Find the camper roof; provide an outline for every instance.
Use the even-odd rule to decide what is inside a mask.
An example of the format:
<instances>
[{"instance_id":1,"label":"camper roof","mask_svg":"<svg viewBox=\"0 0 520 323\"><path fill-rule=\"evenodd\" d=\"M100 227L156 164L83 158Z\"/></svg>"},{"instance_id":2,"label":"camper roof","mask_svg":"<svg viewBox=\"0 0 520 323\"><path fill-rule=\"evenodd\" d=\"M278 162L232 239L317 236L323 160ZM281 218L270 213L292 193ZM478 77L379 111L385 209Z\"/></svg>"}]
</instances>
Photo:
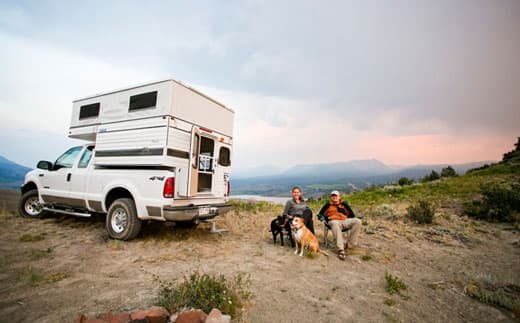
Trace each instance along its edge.
<instances>
[{"instance_id":1,"label":"camper roof","mask_svg":"<svg viewBox=\"0 0 520 323\"><path fill-rule=\"evenodd\" d=\"M202 96L233 113L234 113L234 110L228 107L216 100L209 96L190 86L180 81L173 79L164 80L143 84L138 85L121 89L93 95L74 100L73 99L73 103L85 100L116 93L129 90L151 85L167 82L174 82L198 94Z\"/></svg>"}]
</instances>

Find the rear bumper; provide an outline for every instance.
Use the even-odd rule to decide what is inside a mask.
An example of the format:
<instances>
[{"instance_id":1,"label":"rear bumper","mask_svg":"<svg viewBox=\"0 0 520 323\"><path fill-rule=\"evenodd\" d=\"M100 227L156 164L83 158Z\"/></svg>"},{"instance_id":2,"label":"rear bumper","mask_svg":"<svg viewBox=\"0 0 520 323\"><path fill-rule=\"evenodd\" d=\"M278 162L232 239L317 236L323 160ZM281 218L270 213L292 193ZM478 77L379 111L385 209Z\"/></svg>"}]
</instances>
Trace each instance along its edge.
<instances>
[{"instance_id":1,"label":"rear bumper","mask_svg":"<svg viewBox=\"0 0 520 323\"><path fill-rule=\"evenodd\" d=\"M185 221L190 221L203 220L210 219L215 217L226 213L231 210L232 205L228 203L221 204L211 204L207 205L187 206L163 206L163 217L168 221L174 221L178 222Z\"/></svg>"}]
</instances>

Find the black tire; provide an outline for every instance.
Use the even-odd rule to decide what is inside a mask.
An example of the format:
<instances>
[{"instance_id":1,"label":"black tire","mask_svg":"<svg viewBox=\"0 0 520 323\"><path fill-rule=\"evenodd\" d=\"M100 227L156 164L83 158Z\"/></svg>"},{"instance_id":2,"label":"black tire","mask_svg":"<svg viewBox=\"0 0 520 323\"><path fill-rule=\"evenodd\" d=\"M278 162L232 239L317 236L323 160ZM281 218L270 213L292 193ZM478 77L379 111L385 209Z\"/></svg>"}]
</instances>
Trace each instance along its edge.
<instances>
[{"instance_id":1,"label":"black tire","mask_svg":"<svg viewBox=\"0 0 520 323\"><path fill-rule=\"evenodd\" d=\"M40 218L44 213L41 205L39 202L38 190L34 189L23 194L19 201L18 207L18 211L19 215L23 217L34 218Z\"/></svg>"},{"instance_id":2,"label":"black tire","mask_svg":"<svg viewBox=\"0 0 520 323\"><path fill-rule=\"evenodd\" d=\"M111 204L106 217L106 228L110 238L121 240L130 240L136 237L139 233L143 222L137 217L137 213L134 200L127 198L121 198L116 200Z\"/></svg>"}]
</instances>

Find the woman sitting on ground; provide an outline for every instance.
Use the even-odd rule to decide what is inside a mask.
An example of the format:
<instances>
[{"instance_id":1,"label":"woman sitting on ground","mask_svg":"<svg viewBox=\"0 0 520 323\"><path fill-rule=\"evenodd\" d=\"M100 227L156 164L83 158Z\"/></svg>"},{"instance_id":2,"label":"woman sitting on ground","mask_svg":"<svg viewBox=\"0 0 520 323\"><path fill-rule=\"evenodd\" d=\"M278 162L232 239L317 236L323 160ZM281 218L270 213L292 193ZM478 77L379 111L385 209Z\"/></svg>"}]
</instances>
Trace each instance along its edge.
<instances>
[{"instance_id":1,"label":"woman sitting on ground","mask_svg":"<svg viewBox=\"0 0 520 323\"><path fill-rule=\"evenodd\" d=\"M304 219L305 226L314 234L314 230L312 217L312 213L305 202L300 188L296 186L292 188L292 199L288 200L285 205L283 216L287 218L290 222L296 216Z\"/></svg>"}]
</instances>

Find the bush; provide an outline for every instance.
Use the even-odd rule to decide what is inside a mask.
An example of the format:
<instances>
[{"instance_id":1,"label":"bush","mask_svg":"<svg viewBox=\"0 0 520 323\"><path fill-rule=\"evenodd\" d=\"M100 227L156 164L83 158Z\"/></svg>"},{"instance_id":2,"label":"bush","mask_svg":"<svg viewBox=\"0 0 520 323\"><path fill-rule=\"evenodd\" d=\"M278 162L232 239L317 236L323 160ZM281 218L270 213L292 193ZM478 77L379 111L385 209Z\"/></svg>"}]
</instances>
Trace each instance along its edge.
<instances>
[{"instance_id":1,"label":"bush","mask_svg":"<svg viewBox=\"0 0 520 323\"><path fill-rule=\"evenodd\" d=\"M401 290L406 290L407 286L402 280L397 277L392 275L387 272L385 272L386 287L386 291L390 294L394 294L396 293L401 294Z\"/></svg>"},{"instance_id":2,"label":"bush","mask_svg":"<svg viewBox=\"0 0 520 323\"><path fill-rule=\"evenodd\" d=\"M398 182L398 183L400 186L411 185L413 182L413 180L408 179L410 178L405 177L401 177Z\"/></svg>"},{"instance_id":3,"label":"bush","mask_svg":"<svg viewBox=\"0 0 520 323\"><path fill-rule=\"evenodd\" d=\"M436 180L440 179L440 175L434 170L432 170L432 172L424 177L423 177L421 181L423 182L427 182Z\"/></svg>"},{"instance_id":4,"label":"bush","mask_svg":"<svg viewBox=\"0 0 520 323\"><path fill-rule=\"evenodd\" d=\"M519 220L518 214L520 211L520 182L509 184L505 183L499 184L488 184L481 186L480 195L481 193L481 198L464 203L464 214L468 215L468 216L493 222L514 222Z\"/></svg>"},{"instance_id":5,"label":"bush","mask_svg":"<svg viewBox=\"0 0 520 323\"><path fill-rule=\"evenodd\" d=\"M515 149L503 155L503 162L509 162L516 161L520 161L520 138L519 136L517 143L515 143Z\"/></svg>"},{"instance_id":6,"label":"bush","mask_svg":"<svg viewBox=\"0 0 520 323\"><path fill-rule=\"evenodd\" d=\"M396 216L396 212L395 211L390 205L386 204L382 204L378 206L375 211L375 215L379 217L392 218Z\"/></svg>"},{"instance_id":7,"label":"bush","mask_svg":"<svg viewBox=\"0 0 520 323\"><path fill-rule=\"evenodd\" d=\"M186 307L200 309L208 313L214 308L218 308L222 313L231 315L233 317L239 316L241 307L245 301L252 296L248 290L250 286L250 281L249 277L239 273L234 276L232 280L227 280L223 275L217 276L195 272L178 284L173 281L167 282L161 282L161 287L159 293L159 305L165 307L172 313Z\"/></svg>"},{"instance_id":8,"label":"bush","mask_svg":"<svg viewBox=\"0 0 520 323\"><path fill-rule=\"evenodd\" d=\"M465 291L467 295L480 301L480 302L493 305L507 309L520 316L520 286L514 284L500 285L492 284L484 282L477 282L466 287Z\"/></svg>"},{"instance_id":9,"label":"bush","mask_svg":"<svg viewBox=\"0 0 520 323\"><path fill-rule=\"evenodd\" d=\"M423 200L419 200L418 202L409 206L407 210L407 215L410 219L419 224L430 224L432 223L435 211L434 206L430 202Z\"/></svg>"},{"instance_id":10,"label":"bush","mask_svg":"<svg viewBox=\"0 0 520 323\"><path fill-rule=\"evenodd\" d=\"M451 166L447 166L441 170L441 177L452 177L457 176L457 174L455 170Z\"/></svg>"}]
</instances>

